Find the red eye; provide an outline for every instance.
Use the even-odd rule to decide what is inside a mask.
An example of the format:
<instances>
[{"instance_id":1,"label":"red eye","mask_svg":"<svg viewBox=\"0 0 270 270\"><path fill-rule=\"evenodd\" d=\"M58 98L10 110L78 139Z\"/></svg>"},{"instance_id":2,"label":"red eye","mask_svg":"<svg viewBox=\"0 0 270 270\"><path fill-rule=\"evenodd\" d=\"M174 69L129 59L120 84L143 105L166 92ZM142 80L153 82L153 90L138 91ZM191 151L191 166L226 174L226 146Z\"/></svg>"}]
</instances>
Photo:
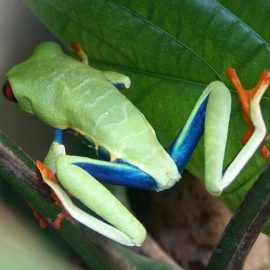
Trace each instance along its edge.
<instances>
[{"instance_id":1,"label":"red eye","mask_svg":"<svg viewBox=\"0 0 270 270\"><path fill-rule=\"evenodd\" d=\"M10 84L8 80L4 85L2 91L3 91L3 95L10 101L18 102L17 101L17 100L14 95Z\"/></svg>"}]
</instances>

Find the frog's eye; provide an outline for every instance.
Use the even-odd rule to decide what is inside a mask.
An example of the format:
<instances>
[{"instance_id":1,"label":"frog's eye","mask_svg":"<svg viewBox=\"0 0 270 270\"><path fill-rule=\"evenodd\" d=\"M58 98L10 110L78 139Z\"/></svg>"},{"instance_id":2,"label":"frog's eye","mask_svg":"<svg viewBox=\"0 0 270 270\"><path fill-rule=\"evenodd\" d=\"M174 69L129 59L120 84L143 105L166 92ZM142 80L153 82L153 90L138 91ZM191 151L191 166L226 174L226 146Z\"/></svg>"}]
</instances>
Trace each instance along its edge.
<instances>
[{"instance_id":1,"label":"frog's eye","mask_svg":"<svg viewBox=\"0 0 270 270\"><path fill-rule=\"evenodd\" d=\"M17 102L17 100L13 93L11 86L8 80L4 85L2 89L3 93L4 96L10 101Z\"/></svg>"}]
</instances>

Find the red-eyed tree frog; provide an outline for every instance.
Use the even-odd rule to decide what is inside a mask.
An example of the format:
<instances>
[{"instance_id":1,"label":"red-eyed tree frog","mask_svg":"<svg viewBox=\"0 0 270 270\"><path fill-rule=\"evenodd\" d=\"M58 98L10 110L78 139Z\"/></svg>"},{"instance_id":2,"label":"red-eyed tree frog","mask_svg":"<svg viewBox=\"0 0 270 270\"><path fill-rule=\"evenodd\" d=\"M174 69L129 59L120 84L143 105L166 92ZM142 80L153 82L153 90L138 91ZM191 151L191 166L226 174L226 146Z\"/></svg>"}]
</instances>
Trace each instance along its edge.
<instances>
[{"instance_id":1,"label":"red-eyed tree frog","mask_svg":"<svg viewBox=\"0 0 270 270\"><path fill-rule=\"evenodd\" d=\"M66 213L88 227L124 245L141 245L147 233L142 225L100 182L106 182L141 189L151 189L159 191L169 188L177 182L204 130L205 146L205 181L207 190L214 195L220 195L225 188L229 186L260 145L263 156L268 157L266 146L262 143L266 136L266 128L262 117L259 103L270 82L270 71L265 71L254 90L244 91L234 70L230 67L227 72L238 92L248 129L244 138L246 144L223 172L223 163L231 106L231 97L228 88L220 81L213 82L208 85L195 105L184 127L167 151L160 144L153 129L144 116L119 90L130 87L130 79L126 76L115 72L98 70L88 65L87 57L78 44L73 42L73 47L81 59L80 62L65 54L59 45L53 42L46 42L37 46L33 54L28 60L13 67L7 74L8 80L3 89L5 95L9 100L16 101L21 109L35 115L55 129L55 136L43 165L39 160L37 165L45 182L51 187ZM102 160L66 155L63 140L63 133L68 128L79 134L82 140L95 149ZM70 193L98 215L104 219L106 223L94 217L77 207L70 198ZM68 215L61 213L55 223L60 223L61 219Z\"/></svg>"}]
</instances>

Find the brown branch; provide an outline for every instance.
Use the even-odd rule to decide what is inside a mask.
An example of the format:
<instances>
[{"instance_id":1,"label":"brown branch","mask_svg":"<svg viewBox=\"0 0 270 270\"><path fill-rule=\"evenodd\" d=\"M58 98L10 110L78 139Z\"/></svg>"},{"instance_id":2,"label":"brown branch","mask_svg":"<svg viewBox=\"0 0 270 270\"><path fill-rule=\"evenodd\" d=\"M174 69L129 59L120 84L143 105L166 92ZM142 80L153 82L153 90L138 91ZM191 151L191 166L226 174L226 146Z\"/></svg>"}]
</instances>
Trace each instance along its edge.
<instances>
[{"instance_id":1,"label":"brown branch","mask_svg":"<svg viewBox=\"0 0 270 270\"><path fill-rule=\"evenodd\" d=\"M215 269L224 270L237 270L241 269L246 258L250 250L270 215L270 167L269 164L248 193L245 199L231 220L225 231L223 236L212 257L209 263L207 270L217 270Z\"/></svg>"}]
</instances>

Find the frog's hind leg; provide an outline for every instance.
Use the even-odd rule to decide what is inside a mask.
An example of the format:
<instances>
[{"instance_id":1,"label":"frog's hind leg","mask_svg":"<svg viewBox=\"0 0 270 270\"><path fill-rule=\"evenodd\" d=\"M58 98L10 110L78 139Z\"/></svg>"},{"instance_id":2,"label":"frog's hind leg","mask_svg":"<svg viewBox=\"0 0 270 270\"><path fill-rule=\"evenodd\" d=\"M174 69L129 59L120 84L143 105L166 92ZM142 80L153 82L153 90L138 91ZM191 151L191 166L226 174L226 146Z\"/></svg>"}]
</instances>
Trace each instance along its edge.
<instances>
[{"instance_id":1,"label":"frog's hind leg","mask_svg":"<svg viewBox=\"0 0 270 270\"><path fill-rule=\"evenodd\" d=\"M57 162L57 169L63 167L58 164L63 162L63 160L68 159L74 165L82 169L100 181L112 184L120 185L128 187L141 189L148 190L156 190L157 186L156 181L148 174L144 172L138 168L128 163L120 162L110 162L88 158L75 156L70 156L66 155Z\"/></svg>"},{"instance_id":2,"label":"frog's hind leg","mask_svg":"<svg viewBox=\"0 0 270 270\"><path fill-rule=\"evenodd\" d=\"M210 91L211 91L211 87L207 87L203 92L199 99L196 103L185 125L182 130L181 130L172 144L167 150L169 154L175 162L177 166L179 173L181 174L185 168L187 163L199 141L204 131L205 115L207 105Z\"/></svg>"},{"instance_id":3,"label":"frog's hind leg","mask_svg":"<svg viewBox=\"0 0 270 270\"><path fill-rule=\"evenodd\" d=\"M44 181L50 186L65 209L72 217L81 223L107 237L126 245L139 245L144 241L146 234L144 227L141 224L105 187L90 174L80 167L74 164L76 162L81 162L85 160L84 158L71 156L63 156L58 159L57 164L57 177L61 185L52 179L49 174L41 170ZM74 197L78 199L90 209L109 223L108 224L92 216L74 205L67 193L62 187L63 186L67 190L71 190Z\"/></svg>"},{"instance_id":4,"label":"frog's hind leg","mask_svg":"<svg viewBox=\"0 0 270 270\"><path fill-rule=\"evenodd\" d=\"M256 95L260 92L264 93L268 87L270 83L270 71L266 70L262 73L258 82L254 88L248 90L244 89L237 75L235 70L232 68L227 68L226 72L228 76L232 82L238 94L240 103L242 108L243 116L246 126L246 131L241 140L241 144L247 144L251 138L255 131L255 127L252 118L252 107L252 102L255 98L255 94ZM260 146L261 155L264 159L268 159L270 154L268 149L266 145L267 138L266 137Z\"/></svg>"}]
</instances>

